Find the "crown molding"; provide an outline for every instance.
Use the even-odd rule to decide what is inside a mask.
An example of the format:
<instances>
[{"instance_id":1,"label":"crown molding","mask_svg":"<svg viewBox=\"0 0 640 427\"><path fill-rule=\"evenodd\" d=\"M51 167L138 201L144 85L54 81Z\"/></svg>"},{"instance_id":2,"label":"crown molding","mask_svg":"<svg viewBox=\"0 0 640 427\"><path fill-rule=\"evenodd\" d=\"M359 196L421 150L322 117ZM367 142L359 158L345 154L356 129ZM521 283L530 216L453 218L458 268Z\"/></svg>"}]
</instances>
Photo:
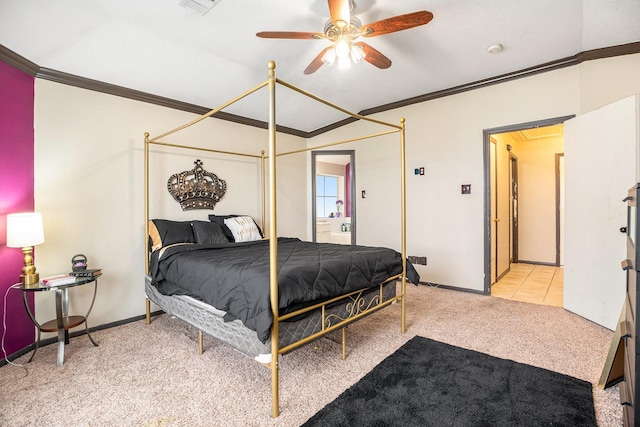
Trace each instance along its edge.
<instances>
[{"instance_id":1,"label":"crown molding","mask_svg":"<svg viewBox=\"0 0 640 427\"><path fill-rule=\"evenodd\" d=\"M489 78L421 95L363 110L357 114L365 116L395 109L410 105L510 81L558 69L581 64L582 62L619 56L640 53L640 41L626 44L584 51L572 56ZM85 89L117 96L201 115L209 112L209 108L147 93L70 74L46 68L41 67L0 44L0 59L20 70L35 77ZM275 126L278 132L292 135L308 139L351 123L358 120L351 117L311 131L307 131L281 126ZM269 128L266 122L224 112L219 112L211 117L240 124L265 129Z\"/></svg>"},{"instance_id":2,"label":"crown molding","mask_svg":"<svg viewBox=\"0 0 640 427\"><path fill-rule=\"evenodd\" d=\"M22 56L0 44L0 60L34 77L40 67L36 64L28 60Z\"/></svg>"},{"instance_id":3,"label":"crown molding","mask_svg":"<svg viewBox=\"0 0 640 427\"><path fill-rule=\"evenodd\" d=\"M450 88L425 94L399 101L364 110L358 114L365 116L435 99L514 80L562 68L578 65L586 61L601 59L631 54L640 53L640 41L626 44L585 51L572 56L516 71Z\"/></svg>"},{"instance_id":4,"label":"crown molding","mask_svg":"<svg viewBox=\"0 0 640 427\"><path fill-rule=\"evenodd\" d=\"M36 78L103 93L174 109L201 115L208 113L212 109L172 99L87 78L39 66L0 44L0 60ZM269 123L221 111L211 117L244 125L267 129ZM278 125L275 129L279 132L307 138L308 133L300 130Z\"/></svg>"},{"instance_id":5,"label":"crown molding","mask_svg":"<svg viewBox=\"0 0 640 427\"><path fill-rule=\"evenodd\" d=\"M129 99L134 100L201 115L208 113L212 109L209 108L164 97L124 87L82 77L46 68L40 68L34 77L76 87L122 97ZM267 122L257 120L221 111L211 116L211 117L236 123L266 129L269 127ZM282 126L276 126L276 131L302 137L306 137L306 133L298 130Z\"/></svg>"}]
</instances>

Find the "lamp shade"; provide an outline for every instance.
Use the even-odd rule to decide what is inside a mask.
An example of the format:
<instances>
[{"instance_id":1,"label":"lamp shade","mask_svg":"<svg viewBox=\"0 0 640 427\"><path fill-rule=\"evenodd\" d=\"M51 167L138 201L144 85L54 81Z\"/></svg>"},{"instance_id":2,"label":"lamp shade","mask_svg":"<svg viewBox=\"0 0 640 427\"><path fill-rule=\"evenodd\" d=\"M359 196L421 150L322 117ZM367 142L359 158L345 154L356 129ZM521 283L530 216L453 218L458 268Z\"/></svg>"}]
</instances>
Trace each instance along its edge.
<instances>
[{"instance_id":1,"label":"lamp shade","mask_svg":"<svg viewBox=\"0 0 640 427\"><path fill-rule=\"evenodd\" d=\"M20 248L33 246L44 243L43 221L41 213L18 213L7 215L7 247Z\"/></svg>"}]
</instances>

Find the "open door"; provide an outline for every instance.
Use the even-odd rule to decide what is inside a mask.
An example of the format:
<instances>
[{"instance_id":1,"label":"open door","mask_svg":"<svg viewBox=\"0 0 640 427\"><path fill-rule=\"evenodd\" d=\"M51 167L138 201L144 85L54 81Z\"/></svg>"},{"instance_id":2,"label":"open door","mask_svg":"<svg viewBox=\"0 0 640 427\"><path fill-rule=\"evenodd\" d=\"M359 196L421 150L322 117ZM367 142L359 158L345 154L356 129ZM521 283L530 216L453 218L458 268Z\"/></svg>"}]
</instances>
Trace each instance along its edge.
<instances>
[{"instance_id":1,"label":"open door","mask_svg":"<svg viewBox=\"0 0 640 427\"><path fill-rule=\"evenodd\" d=\"M497 261L498 247L497 243L498 229L498 223L499 219L497 216L497 192L496 155L497 149L495 140L491 139L490 142L490 169L489 174L490 180L489 184L490 198L490 213L491 221L490 225L491 231L491 263L490 284L493 285L497 280Z\"/></svg>"},{"instance_id":2,"label":"open door","mask_svg":"<svg viewBox=\"0 0 640 427\"><path fill-rule=\"evenodd\" d=\"M626 205L621 201L627 196L627 190L638 181L638 96L633 96L580 116L565 122L565 184L564 307L569 310L610 329L615 330L623 304L626 290L625 273L621 268L621 261L626 258L626 235L619 232L620 227L626 225Z\"/></svg>"}]
</instances>

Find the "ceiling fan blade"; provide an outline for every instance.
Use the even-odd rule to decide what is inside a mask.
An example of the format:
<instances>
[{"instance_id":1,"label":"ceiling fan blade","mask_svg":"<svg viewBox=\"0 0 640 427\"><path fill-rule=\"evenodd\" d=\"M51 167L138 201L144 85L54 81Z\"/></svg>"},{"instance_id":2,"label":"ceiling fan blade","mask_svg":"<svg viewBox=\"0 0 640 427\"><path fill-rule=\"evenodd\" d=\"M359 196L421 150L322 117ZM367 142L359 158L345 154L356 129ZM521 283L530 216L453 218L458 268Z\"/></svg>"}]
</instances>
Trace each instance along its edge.
<instances>
[{"instance_id":1,"label":"ceiling fan blade","mask_svg":"<svg viewBox=\"0 0 640 427\"><path fill-rule=\"evenodd\" d=\"M335 26L339 28L343 28L347 27L350 23L350 0L328 0L329 11L332 21Z\"/></svg>"},{"instance_id":2,"label":"ceiling fan blade","mask_svg":"<svg viewBox=\"0 0 640 427\"><path fill-rule=\"evenodd\" d=\"M364 37L372 37L408 29L429 23L433 17L433 13L426 11L420 11L393 17L374 22L370 24L364 25L359 29Z\"/></svg>"},{"instance_id":3,"label":"ceiling fan blade","mask_svg":"<svg viewBox=\"0 0 640 427\"><path fill-rule=\"evenodd\" d=\"M319 33L307 32L300 32L278 31L266 31L256 33L256 36L263 38L293 39L320 39L324 37L324 35Z\"/></svg>"},{"instance_id":4,"label":"ceiling fan blade","mask_svg":"<svg viewBox=\"0 0 640 427\"><path fill-rule=\"evenodd\" d=\"M367 44L363 42L359 42L355 43L365 52L364 60L381 69L385 69L390 67L392 63L390 59L380 52L374 48Z\"/></svg>"},{"instance_id":5,"label":"ceiling fan blade","mask_svg":"<svg viewBox=\"0 0 640 427\"><path fill-rule=\"evenodd\" d=\"M332 48L332 46L328 46L319 53L307 67L304 71L304 74L308 75L313 73L319 69L324 63L322 59L324 55L328 50Z\"/></svg>"}]
</instances>

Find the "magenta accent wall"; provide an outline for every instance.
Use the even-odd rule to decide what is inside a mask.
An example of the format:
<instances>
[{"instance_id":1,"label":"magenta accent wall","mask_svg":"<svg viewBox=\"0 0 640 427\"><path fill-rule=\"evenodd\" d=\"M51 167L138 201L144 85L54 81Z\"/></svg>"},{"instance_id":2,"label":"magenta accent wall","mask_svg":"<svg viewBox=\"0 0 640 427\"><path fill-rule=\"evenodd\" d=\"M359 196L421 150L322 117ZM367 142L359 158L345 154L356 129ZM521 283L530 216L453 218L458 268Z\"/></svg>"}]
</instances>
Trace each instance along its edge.
<instances>
[{"instance_id":1,"label":"magenta accent wall","mask_svg":"<svg viewBox=\"0 0 640 427\"><path fill-rule=\"evenodd\" d=\"M34 211L34 78L27 74L5 63L0 60L0 289L2 301L0 308L0 316L6 315L7 328L4 343L5 351L10 355L32 344L35 339L35 330L25 311L21 292L7 289L13 284L19 281L19 277L23 263L23 256L20 249L6 247L6 215L12 213ZM33 310L33 295L29 295L29 302ZM4 312L6 294L6 314ZM0 325L0 335L4 332ZM37 247L35 257L37 266ZM4 358L4 354L0 354L0 358Z\"/></svg>"}]
</instances>

